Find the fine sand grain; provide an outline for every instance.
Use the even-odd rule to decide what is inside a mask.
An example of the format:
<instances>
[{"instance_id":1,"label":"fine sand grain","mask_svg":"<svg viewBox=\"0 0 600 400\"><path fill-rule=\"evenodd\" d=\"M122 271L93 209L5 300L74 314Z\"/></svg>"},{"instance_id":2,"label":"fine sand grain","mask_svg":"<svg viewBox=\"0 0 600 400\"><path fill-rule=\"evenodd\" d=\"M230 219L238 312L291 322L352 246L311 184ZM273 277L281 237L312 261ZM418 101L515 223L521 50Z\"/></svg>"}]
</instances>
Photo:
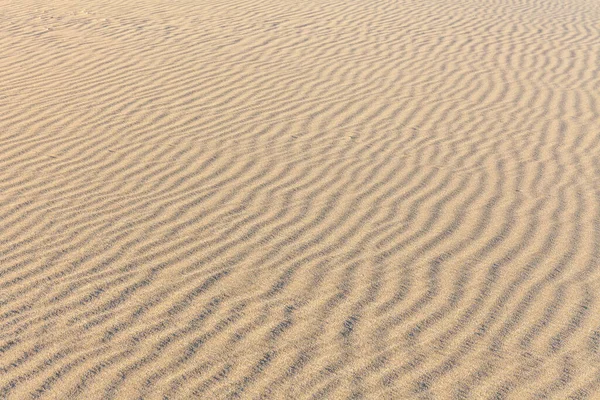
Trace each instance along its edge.
<instances>
[{"instance_id":1,"label":"fine sand grain","mask_svg":"<svg viewBox=\"0 0 600 400\"><path fill-rule=\"evenodd\" d=\"M600 399L600 3L596 0L105 0L2 0L0 6L0 399L590 399Z\"/></svg>"}]
</instances>

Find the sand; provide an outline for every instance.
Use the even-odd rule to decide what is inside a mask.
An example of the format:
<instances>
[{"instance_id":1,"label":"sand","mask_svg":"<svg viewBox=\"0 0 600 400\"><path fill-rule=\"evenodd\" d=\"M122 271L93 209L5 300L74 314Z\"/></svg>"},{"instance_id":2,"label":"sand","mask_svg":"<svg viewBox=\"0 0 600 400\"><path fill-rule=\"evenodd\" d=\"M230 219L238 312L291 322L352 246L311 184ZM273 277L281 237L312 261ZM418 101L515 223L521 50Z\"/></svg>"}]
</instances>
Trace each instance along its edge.
<instances>
[{"instance_id":1,"label":"sand","mask_svg":"<svg viewBox=\"0 0 600 400\"><path fill-rule=\"evenodd\" d=\"M417 1L363 0L118 0L4 0L0 6L0 398L5 399L584 399L600 399L600 3L594 0L433 0Z\"/></svg>"}]
</instances>

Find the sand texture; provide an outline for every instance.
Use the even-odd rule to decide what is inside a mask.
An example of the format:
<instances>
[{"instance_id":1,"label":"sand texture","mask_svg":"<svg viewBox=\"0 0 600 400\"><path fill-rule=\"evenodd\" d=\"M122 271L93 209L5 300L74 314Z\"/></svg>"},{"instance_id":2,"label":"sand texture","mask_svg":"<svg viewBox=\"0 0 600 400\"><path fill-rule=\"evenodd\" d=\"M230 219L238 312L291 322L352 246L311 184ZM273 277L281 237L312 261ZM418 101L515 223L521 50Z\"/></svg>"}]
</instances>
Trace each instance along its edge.
<instances>
[{"instance_id":1,"label":"sand texture","mask_svg":"<svg viewBox=\"0 0 600 400\"><path fill-rule=\"evenodd\" d=\"M600 399L600 3L596 0L104 0L2 0L0 6L0 399Z\"/></svg>"}]
</instances>

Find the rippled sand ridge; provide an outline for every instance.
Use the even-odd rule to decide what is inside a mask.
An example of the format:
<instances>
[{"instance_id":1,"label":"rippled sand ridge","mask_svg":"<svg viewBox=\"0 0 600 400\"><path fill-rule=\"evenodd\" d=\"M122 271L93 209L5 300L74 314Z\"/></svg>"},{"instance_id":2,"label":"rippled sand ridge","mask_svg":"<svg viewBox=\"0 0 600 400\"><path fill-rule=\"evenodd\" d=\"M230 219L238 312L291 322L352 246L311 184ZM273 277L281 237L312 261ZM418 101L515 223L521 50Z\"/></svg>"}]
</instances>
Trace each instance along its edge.
<instances>
[{"instance_id":1,"label":"rippled sand ridge","mask_svg":"<svg viewBox=\"0 0 600 400\"><path fill-rule=\"evenodd\" d=\"M0 399L600 399L600 2L593 0L263 0L54 0L3 0L0 5Z\"/></svg>"}]
</instances>

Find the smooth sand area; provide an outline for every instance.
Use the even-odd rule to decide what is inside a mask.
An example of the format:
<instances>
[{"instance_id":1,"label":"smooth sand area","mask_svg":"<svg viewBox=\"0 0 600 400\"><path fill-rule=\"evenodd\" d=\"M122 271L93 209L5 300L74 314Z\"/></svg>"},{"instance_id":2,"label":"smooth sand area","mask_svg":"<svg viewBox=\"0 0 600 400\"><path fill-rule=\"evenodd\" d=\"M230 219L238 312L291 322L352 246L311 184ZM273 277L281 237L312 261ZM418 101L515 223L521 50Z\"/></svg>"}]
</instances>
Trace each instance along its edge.
<instances>
[{"instance_id":1,"label":"smooth sand area","mask_svg":"<svg viewBox=\"0 0 600 400\"><path fill-rule=\"evenodd\" d=\"M0 399L600 399L600 3L596 0L263 0L2 0L0 6Z\"/></svg>"}]
</instances>

